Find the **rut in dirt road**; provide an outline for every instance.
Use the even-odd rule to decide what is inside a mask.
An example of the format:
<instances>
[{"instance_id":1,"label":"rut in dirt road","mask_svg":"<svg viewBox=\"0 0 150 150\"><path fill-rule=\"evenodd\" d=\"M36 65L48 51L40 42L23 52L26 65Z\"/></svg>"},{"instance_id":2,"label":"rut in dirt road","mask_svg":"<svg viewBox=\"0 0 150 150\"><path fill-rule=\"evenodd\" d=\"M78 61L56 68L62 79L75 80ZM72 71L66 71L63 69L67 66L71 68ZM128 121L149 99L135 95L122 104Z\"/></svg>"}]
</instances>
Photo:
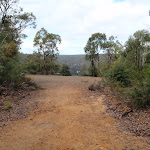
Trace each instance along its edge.
<instances>
[{"instance_id":1,"label":"rut in dirt road","mask_svg":"<svg viewBox=\"0 0 150 150\"><path fill-rule=\"evenodd\" d=\"M40 104L38 109L31 112L28 118L14 122L10 122L8 126L3 129L0 134L0 150L128 150L132 149L137 150L149 150L147 139L142 137L136 137L132 134L128 132L121 130L117 126L120 122L105 113L105 106L101 103L104 96L99 93L89 91L88 86L92 83L97 82L101 80L101 78L79 77L72 77L50 76L46 76L36 75L30 77L45 90L35 91L33 95L33 101L39 102Z\"/></svg>"}]
</instances>

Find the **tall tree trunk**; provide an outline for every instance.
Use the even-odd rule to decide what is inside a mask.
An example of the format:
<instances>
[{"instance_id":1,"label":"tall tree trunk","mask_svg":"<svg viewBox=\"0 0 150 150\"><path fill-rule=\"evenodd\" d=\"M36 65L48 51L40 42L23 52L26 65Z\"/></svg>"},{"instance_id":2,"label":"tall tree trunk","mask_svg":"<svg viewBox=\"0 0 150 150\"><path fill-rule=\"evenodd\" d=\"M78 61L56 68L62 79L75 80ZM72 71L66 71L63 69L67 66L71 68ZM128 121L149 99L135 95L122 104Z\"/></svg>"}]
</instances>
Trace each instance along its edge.
<instances>
[{"instance_id":1,"label":"tall tree trunk","mask_svg":"<svg viewBox=\"0 0 150 150\"><path fill-rule=\"evenodd\" d=\"M94 75L95 69L93 68L95 68L94 64L95 66L94 61L92 58L91 64L92 68L93 69L94 69L93 71L92 69L92 76L94 77Z\"/></svg>"},{"instance_id":2,"label":"tall tree trunk","mask_svg":"<svg viewBox=\"0 0 150 150\"><path fill-rule=\"evenodd\" d=\"M46 57L44 52L44 75L46 75Z\"/></svg>"}]
</instances>

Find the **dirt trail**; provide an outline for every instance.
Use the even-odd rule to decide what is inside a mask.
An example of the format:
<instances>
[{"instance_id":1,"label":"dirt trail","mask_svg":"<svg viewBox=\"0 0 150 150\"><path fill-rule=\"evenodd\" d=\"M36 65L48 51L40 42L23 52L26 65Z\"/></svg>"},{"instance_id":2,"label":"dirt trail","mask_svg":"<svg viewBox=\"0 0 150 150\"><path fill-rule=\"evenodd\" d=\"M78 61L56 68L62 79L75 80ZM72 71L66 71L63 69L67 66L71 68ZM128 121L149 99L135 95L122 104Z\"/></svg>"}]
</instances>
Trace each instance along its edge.
<instances>
[{"instance_id":1,"label":"dirt trail","mask_svg":"<svg viewBox=\"0 0 150 150\"><path fill-rule=\"evenodd\" d=\"M105 113L105 107L102 103L102 99L104 95L88 91L88 87L91 83L96 82L101 80L101 78L79 77L71 77L49 76L30 76L34 81L46 89L45 90L35 91L33 100L40 102L40 108L31 112L28 118L14 122L10 122L8 126L3 129L0 134L0 150L132 150L130 149L139 150L148 150L150 147L148 147L147 139L142 137L136 137L130 133L117 128L117 124L119 124L119 122Z\"/></svg>"}]
</instances>

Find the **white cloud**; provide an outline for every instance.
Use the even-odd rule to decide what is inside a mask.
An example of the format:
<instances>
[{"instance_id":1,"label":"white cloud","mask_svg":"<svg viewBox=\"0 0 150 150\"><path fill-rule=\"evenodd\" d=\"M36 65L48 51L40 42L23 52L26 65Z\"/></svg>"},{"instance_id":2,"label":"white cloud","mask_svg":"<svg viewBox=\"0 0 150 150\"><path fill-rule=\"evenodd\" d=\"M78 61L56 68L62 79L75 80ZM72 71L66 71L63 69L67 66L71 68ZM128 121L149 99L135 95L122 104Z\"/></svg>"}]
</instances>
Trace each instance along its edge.
<instances>
[{"instance_id":1,"label":"white cloud","mask_svg":"<svg viewBox=\"0 0 150 150\"><path fill-rule=\"evenodd\" d=\"M22 51L26 53L33 50L32 42L34 38L36 32L42 27L46 29L51 33L59 34L62 38L62 44L63 45L59 46L60 50L60 54L79 54L84 53L84 47L88 39L92 34L97 32L106 33L108 36L113 35L117 36L119 40L124 41L128 39L129 35L133 34L136 31L144 28L148 28L150 24L150 16L148 16L150 1L148 0L124 0L120 1L112 0L41 0L21 0L20 3L24 10L29 12L33 12L37 18L37 25L38 25L36 30L31 30L27 29L25 32L29 37L24 43L22 46Z\"/></svg>"}]
</instances>

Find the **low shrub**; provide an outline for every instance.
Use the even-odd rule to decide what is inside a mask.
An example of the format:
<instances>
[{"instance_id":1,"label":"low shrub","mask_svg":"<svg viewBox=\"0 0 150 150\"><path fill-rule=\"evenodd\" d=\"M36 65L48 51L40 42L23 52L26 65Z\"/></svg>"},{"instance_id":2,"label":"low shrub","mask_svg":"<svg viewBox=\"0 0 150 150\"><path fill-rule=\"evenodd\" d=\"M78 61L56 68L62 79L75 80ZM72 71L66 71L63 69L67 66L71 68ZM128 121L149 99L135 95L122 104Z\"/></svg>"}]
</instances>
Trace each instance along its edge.
<instances>
[{"instance_id":1,"label":"low shrub","mask_svg":"<svg viewBox=\"0 0 150 150\"><path fill-rule=\"evenodd\" d=\"M11 105L11 101L8 101L5 107L5 108L8 112L12 106Z\"/></svg>"},{"instance_id":2,"label":"low shrub","mask_svg":"<svg viewBox=\"0 0 150 150\"><path fill-rule=\"evenodd\" d=\"M69 66L67 64L63 64L61 68L60 73L62 76L71 76L71 74Z\"/></svg>"},{"instance_id":3,"label":"low shrub","mask_svg":"<svg viewBox=\"0 0 150 150\"><path fill-rule=\"evenodd\" d=\"M94 66L90 66L88 70L89 77L90 76L95 77L98 77L99 76L98 69L95 65Z\"/></svg>"},{"instance_id":4,"label":"low shrub","mask_svg":"<svg viewBox=\"0 0 150 150\"><path fill-rule=\"evenodd\" d=\"M91 84L88 89L92 91L101 90L105 89L103 88L107 86L108 86L108 85L105 80L100 80L102 81L99 81L96 83Z\"/></svg>"},{"instance_id":5,"label":"low shrub","mask_svg":"<svg viewBox=\"0 0 150 150\"><path fill-rule=\"evenodd\" d=\"M117 63L115 63L111 69L110 67L110 69L106 75L105 74L106 78L107 78L112 82L119 82L122 87L128 87L130 84L130 73L123 64Z\"/></svg>"},{"instance_id":6,"label":"low shrub","mask_svg":"<svg viewBox=\"0 0 150 150\"><path fill-rule=\"evenodd\" d=\"M150 86L136 86L138 87L134 87L131 93L132 98L133 102L133 104L134 104L136 108L143 108L149 105L150 105Z\"/></svg>"}]
</instances>

